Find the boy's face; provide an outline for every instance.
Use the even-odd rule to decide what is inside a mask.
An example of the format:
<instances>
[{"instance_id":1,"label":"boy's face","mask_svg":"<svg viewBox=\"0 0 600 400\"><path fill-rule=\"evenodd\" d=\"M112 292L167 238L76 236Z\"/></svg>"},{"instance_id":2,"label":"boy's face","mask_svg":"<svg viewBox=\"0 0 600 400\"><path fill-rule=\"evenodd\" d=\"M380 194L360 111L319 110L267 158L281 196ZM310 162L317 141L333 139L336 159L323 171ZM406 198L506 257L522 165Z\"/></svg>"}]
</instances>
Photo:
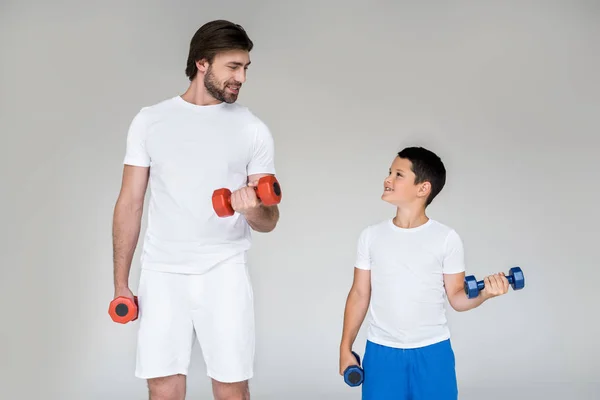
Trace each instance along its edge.
<instances>
[{"instance_id":1,"label":"boy's face","mask_svg":"<svg viewBox=\"0 0 600 400\"><path fill-rule=\"evenodd\" d=\"M430 183L426 181L415 185L415 175L412 169L412 164L410 160L396 157L395 158L389 170L389 174L384 181L384 190L381 199L387 202L398 207L402 207L414 204L418 202L424 202L429 194L430 188Z\"/></svg>"}]
</instances>

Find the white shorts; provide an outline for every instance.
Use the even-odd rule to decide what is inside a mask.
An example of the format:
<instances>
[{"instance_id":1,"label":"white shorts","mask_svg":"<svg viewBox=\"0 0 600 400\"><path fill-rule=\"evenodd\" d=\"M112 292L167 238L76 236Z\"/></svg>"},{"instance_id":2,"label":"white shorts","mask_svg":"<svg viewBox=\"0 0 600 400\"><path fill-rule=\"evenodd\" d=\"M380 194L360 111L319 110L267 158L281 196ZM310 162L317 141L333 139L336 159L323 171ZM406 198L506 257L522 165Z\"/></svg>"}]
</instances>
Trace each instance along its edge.
<instances>
[{"instance_id":1,"label":"white shorts","mask_svg":"<svg viewBox=\"0 0 600 400\"><path fill-rule=\"evenodd\" d=\"M253 376L253 369L255 345L255 326L252 288L246 264L242 262L229 262L218 265L204 274L188 274L168 273L142 269L138 291L139 313L139 325L135 376L144 379L180 374L187 375L191 357L192 346L197 339L201 348L209 377L222 382L237 382L249 379Z\"/></svg>"}]
</instances>

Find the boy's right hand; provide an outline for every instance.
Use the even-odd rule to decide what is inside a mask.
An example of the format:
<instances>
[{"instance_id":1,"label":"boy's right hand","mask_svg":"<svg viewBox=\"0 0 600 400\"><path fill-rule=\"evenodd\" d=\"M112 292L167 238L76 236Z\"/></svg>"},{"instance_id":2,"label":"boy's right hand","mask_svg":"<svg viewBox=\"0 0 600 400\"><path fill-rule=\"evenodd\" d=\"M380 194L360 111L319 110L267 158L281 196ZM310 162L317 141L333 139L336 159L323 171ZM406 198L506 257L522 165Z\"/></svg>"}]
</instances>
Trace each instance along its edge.
<instances>
[{"instance_id":1,"label":"boy's right hand","mask_svg":"<svg viewBox=\"0 0 600 400\"><path fill-rule=\"evenodd\" d=\"M354 355L351 350L344 350L340 351L340 358L339 365L340 369L339 372L343 377L344 372L348 367L352 366L356 366L358 365L358 361L356 357Z\"/></svg>"}]
</instances>

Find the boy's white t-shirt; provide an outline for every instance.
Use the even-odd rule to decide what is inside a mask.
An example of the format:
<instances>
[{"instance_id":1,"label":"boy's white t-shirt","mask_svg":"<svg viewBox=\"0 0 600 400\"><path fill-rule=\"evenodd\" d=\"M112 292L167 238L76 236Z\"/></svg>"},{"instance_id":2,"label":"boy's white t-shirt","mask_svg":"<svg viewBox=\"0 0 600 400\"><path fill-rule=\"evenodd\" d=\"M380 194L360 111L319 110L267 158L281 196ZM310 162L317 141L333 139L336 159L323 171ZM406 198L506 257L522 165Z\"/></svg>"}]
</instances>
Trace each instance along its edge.
<instances>
[{"instance_id":1,"label":"boy's white t-shirt","mask_svg":"<svg viewBox=\"0 0 600 400\"><path fill-rule=\"evenodd\" d=\"M446 297L444 286L443 275L459 273L465 271L464 251L461 239L455 230L437 221L430 219L423 225L413 228L404 229L394 225L392 218L369 226L361 232L358 241L357 256L355 267L371 271L371 296L369 308L370 320L368 328L367 339L375 343L396 348L416 348L436 343L450 338L445 309Z\"/></svg>"},{"instance_id":2,"label":"boy's white t-shirt","mask_svg":"<svg viewBox=\"0 0 600 400\"><path fill-rule=\"evenodd\" d=\"M248 175L262 173L275 175L274 158L274 142L270 131L265 124L245 107L236 103L230 104L224 102L216 105L200 106L188 102L177 96L151 106L142 108L133 119L128 131L124 164L149 168L149 189L148 220L141 258L143 269L184 273L203 273L219 262L236 257L245 261L245 252L251 247L251 231L246 219L236 212L232 217L219 218L212 207L213 190L227 188L233 191L246 185Z\"/></svg>"}]
</instances>

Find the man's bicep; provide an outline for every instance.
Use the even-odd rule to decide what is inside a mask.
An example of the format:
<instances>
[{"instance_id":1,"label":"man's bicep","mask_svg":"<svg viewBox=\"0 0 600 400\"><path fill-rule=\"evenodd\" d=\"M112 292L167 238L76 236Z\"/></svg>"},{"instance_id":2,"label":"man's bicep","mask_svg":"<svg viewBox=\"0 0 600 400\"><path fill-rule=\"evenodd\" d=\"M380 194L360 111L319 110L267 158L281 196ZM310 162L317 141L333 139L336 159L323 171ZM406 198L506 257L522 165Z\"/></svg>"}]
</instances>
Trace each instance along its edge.
<instances>
[{"instance_id":1,"label":"man's bicep","mask_svg":"<svg viewBox=\"0 0 600 400\"><path fill-rule=\"evenodd\" d=\"M120 194L120 199L124 201L135 203L143 203L148 185L150 167L143 167L125 164L123 168L122 182Z\"/></svg>"},{"instance_id":2,"label":"man's bicep","mask_svg":"<svg viewBox=\"0 0 600 400\"><path fill-rule=\"evenodd\" d=\"M253 151L252 152L252 156L248 165L248 175L270 174L274 175L276 172L274 158L274 140L268 127L261 120L257 124L257 128Z\"/></svg>"}]
</instances>

